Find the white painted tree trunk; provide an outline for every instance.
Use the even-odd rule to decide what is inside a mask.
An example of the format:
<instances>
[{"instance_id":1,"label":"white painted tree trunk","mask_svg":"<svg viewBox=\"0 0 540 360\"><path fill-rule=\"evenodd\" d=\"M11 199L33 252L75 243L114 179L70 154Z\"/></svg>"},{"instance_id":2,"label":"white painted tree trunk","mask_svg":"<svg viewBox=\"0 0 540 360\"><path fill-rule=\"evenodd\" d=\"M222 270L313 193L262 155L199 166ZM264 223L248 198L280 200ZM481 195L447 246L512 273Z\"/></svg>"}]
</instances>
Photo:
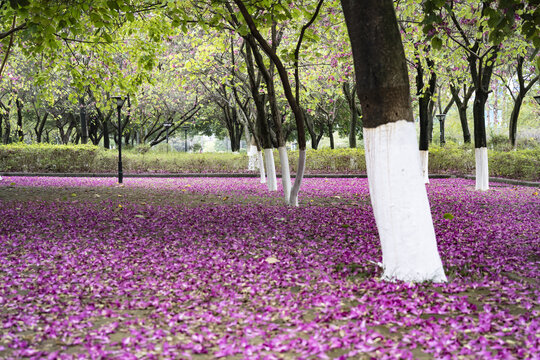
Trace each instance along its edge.
<instances>
[{"instance_id":1,"label":"white painted tree trunk","mask_svg":"<svg viewBox=\"0 0 540 360\"><path fill-rule=\"evenodd\" d=\"M488 159L488 155L486 146L481 148L475 148L475 153L476 175L476 190L487 191L489 188L489 178Z\"/></svg>"},{"instance_id":2,"label":"white painted tree trunk","mask_svg":"<svg viewBox=\"0 0 540 360\"><path fill-rule=\"evenodd\" d=\"M264 153L266 168L267 178L267 182L268 190L271 191L277 191L277 181L275 169L274 155L272 149L264 149Z\"/></svg>"},{"instance_id":3,"label":"white painted tree trunk","mask_svg":"<svg viewBox=\"0 0 540 360\"><path fill-rule=\"evenodd\" d=\"M293 187L292 187L289 201L289 205L298 207L298 195L303 178L305 169L306 157L306 150L299 150L299 154L298 167L296 174L295 181Z\"/></svg>"},{"instance_id":4,"label":"white painted tree trunk","mask_svg":"<svg viewBox=\"0 0 540 360\"><path fill-rule=\"evenodd\" d=\"M260 182L261 184L266 183L266 179L265 168L263 159L263 155L262 151L258 151L258 158L260 174Z\"/></svg>"},{"instance_id":5,"label":"white painted tree trunk","mask_svg":"<svg viewBox=\"0 0 540 360\"><path fill-rule=\"evenodd\" d=\"M289 164L287 150L285 146L282 146L278 148L280 160L281 168L282 180L282 184L284 196L285 203L287 204L289 203L291 188L291 181Z\"/></svg>"},{"instance_id":6,"label":"white painted tree trunk","mask_svg":"<svg viewBox=\"0 0 540 360\"><path fill-rule=\"evenodd\" d=\"M426 281L445 282L446 278L438 251L426 189L420 171L420 162L414 123L402 120L371 128L364 128L365 152L370 195L382 248L384 274L382 279L418 282Z\"/></svg>"},{"instance_id":7,"label":"white painted tree trunk","mask_svg":"<svg viewBox=\"0 0 540 360\"><path fill-rule=\"evenodd\" d=\"M257 148L255 145L250 145L249 144L247 153L248 157L248 169L249 171L253 171L257 169L258 165L258 161Z\"/></svg>"},{"instance_id":8,"label":"white painted tree trunk","mask_svg":"<svg viewBox=\"0 0 540 360\"><path fill-rule=\"evenodd\" d=\"M428 167L429 155L429 151L420 150L420 154L421 164L422 176L425 184L429 184L429 172Z\"/></svg>"}]
</instances>

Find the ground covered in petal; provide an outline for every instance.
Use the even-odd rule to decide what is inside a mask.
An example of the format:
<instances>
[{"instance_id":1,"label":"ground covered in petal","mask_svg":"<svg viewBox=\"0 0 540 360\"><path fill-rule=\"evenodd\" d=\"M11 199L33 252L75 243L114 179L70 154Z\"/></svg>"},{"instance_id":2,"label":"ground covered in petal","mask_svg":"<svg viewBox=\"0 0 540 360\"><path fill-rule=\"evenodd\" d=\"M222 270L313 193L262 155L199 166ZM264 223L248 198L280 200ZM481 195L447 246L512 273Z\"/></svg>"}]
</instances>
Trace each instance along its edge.
<instances>
[{"instance_id":1,"label":"ground covered in petal","mask_svg":"<svg viewBox=\"0 0 540 360\"><path fill-rule=\"evenodd\" d=\"M495 185L487 192L474 191L474 182L456 179L432 180L428 190L440 253L450 281L446 284L391 283L379 281L381 254L365 179L305 179L299 209L283 206L279 191L271 194L254 178L226 178L126 179L122 187L112 178L66 178L4 177L0 182L0 358L22 358L215 359L393 359L400 358L431 359L508 359L539 358L540 198L536 188Z\"/></svg>"}]
</instances>

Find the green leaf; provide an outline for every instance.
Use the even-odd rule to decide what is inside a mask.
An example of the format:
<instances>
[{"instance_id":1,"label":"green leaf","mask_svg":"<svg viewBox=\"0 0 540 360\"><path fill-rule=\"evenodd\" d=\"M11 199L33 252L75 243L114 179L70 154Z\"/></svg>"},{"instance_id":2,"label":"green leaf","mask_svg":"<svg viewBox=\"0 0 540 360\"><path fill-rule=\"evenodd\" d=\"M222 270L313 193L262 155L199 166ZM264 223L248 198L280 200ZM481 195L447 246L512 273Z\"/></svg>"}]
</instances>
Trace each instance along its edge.
<instances>
[{"instance_id":1,"label":"green leaf","mask_svg":"<svg viewBox=\"0 0 540 360\"><path fill-rule=\"evenodd\" d=\"M120 9L116 1L110 0L108 2L107 0L107 5L110 9L115 10L120 10Z\"/></svg>"},{"instance_id":2,"label":"green leaf","mask_svg":"<svg viewBox=\"0 0 540 360\"><path fill-rule=\"evenodd\" d=\"M247 25L243 25L238 28L237 27L237 31L241 36L245 36L248 35L249 31L249 27L248 29Z\"/></svg>"},{"instance_id":3,"label":"green leaf","mask_svg":"<svg viewBox=\"0 0 540 360\"><path fill-rule=\"evenodd\" d=\"M57 31L59 31L63 29L67 26L67 22L63 19L61 19L58 23L57 27Z\"/></svg>"},{"instance_id":4,"label":"green leaf","mask_svg":"<svg viewBox=\"0 0 540 360\"><path fill-rule=\"evenodd\" d=\"M431 39L431 41L432 47L436 50L440 50L442 47L442 40L438 37L436 36Z\"/></svg>"},{"instance_id":5,"label":"green leaf","mask_svg":"<svg viewBox=\"0 0 540 360\"><path fill-rule=\"evenodd\" d=\"M424 34L426 34L427 35L430 31L434 29L433 25L429 24L428 24L424 26L422 30Z\"/></svg>"},{"instance_id":6,"label":"green leaf","mask_svg":"<svg viewBox=\"0 0 540 360\"><path fill-rule=\"evenodd\" d=\"M537 36L532 39L534 46L536 49L540 49L540 37L538 36Z\"/></svg>"},{"instance_id":7,"label":"green leaf","mask_svg":"<svg viewBox=\"0 0 540 360\"><path fill-rule=\"evenodd\" d=\"M455 217L450 213L446 213L443 215L443 219L444 218L448 220L451 220Z\"/></svg>"},{"instance_id":8,"label":"green leaf","mask_svg":"<svg viewBox=\"0 0 540 360\"><path fill-rule=\"evenodd\" d=\"M112 37L106 32L104 32L103 35L104 38L107 43L112 43L113 41Z\"/></svg>"}]
</instances>

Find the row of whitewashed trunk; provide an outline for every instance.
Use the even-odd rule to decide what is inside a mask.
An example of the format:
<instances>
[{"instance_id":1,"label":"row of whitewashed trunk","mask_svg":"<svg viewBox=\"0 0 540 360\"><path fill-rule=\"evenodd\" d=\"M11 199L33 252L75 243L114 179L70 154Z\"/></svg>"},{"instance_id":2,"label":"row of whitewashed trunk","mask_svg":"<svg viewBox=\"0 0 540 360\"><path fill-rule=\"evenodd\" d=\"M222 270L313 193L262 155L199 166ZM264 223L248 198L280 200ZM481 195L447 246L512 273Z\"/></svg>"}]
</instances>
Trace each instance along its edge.
<instances>
[{"instance_id":1,"label":"row of whitewashed trunk","mask_svg":"<svg viewBox=\"0 0 540 360\"><path fill-rule=\"evenodd\" d=\"M487 147L481 147L479 148L475 148L475 152L476 182L475 186L476 190L484 191L489 190L489 179L488 158ZM428 161L429 157L429 151L425 150L421 150L420 153L422 176L425 184L429 183Z\"/></svg>"}]
</instances>

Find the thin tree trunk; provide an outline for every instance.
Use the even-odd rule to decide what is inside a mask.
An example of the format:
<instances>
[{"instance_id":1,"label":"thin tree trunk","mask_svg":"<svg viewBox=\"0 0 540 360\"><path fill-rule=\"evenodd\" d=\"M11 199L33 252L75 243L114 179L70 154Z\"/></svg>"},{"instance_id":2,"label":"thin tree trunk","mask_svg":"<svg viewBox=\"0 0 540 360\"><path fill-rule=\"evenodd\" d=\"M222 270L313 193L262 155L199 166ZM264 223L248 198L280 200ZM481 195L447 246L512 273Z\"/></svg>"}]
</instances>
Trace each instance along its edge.
<instances>
[{"instance_id":1,"label":"thin tree trunk","mask_svg":"<svg viewBox=\"0 0 540 360\"><path fill-rule=\"evenodd\" d=\"M104 148L106 149L110 149L110 141L109 132L108 119L106 119L102 122L102 126L103 130L102 129L103 136L103 140Z\"/></svg>"},{"instance_id":2,"label":"thin tree trunk","mask_svg":"<svg viewBox=\"0 0 540 360\"><path fill-rule=\"evenodd\" d=\"M440 135L440 146L444 146L445 144L445 119L439 119Z\"/></svg>"},{"instance_id":3,"label":"thin tree trunk","mask_svg":"<svg viewBox=\"0 0 540 360\"><path fill-rule=\"evenodd\" d=\"M343 85L343 91L346 99L349 106L349 110L351 114L351 117L349 129L349 148L356 148L357 144L356 137L357 128L358 124L358 114L356 102L356 87L353 83L353 88L351 92L349 83L345 82Z\"/></svg>"},{"instance_id":4,"label":"thin tree trunk","mask_svg":"<svg viewBox=\"0 0 540 360\"><path fill-rule=\"evenodd\" d=\"M290 171L287 150L285 146L282 146L278 148L280 160L281 170L282 183L285 203L288 204L290 199L290 193L292 185L291 182Z\"/></svg>"},{"instance_id":5,"label":"thin tree trunk","mask_svg":"<svg viewBox=\"0 0 540 360\"><path fill-rule=\"evenodd\" d=\"M331 123L330 125L329 123L328 128L330 143L330 147L331 149L335 149L335 145L333 133L333 127Z\"/></svg>"},{"instance_id":6,"label":"thin tree trunk","mask_svg":"<svg viewBox=\"0 0 540 360\"><path fill-rule=\"evenodd\" d=\"M428 168L429 156L429 145L431 141L433 122L430 106L433 104L432 99L436 84L436 76L432 69L434 62L428 58L427 62L429 67L430 73L429 83L427 88L425 88L424 77L424 69L419 59L417 60L416 65L417 74L416 79L417 95L419 95L418 103L419 109L419 122L420 127L419 146L421 164L422 174L425 183L429 184L429 172Z\"/></svg>"},{"instance_id":7,"label":"thin tree trunk","mask_svg":"<svg viewBox=\"0 0 540 360\"><path fill-rule=\"evenodd\" d=\"M23 105L19 99L16 99L17 115L17 141L21 143L24 139L24 134L22 126L23 126L22 119L23 119L22 115L22 111Z\"/></svg>"},{"instance_id":8,"label":"thin tree trunk","mask_svg":"<svg viewBox=\"0 0 540 360\"><path fill-rule=\"evenodd\" d=\"M517 124L522 103L525 96L535 83L539 80L540 76L536 75L529 83L530 84L525 85L525 80L523 76L523 64L525 60L523 56L518 56L517 67L517 73L519 85L519 91L518 95L514 98L514 104L510 118L509 127L509 137L511 146L515 148L516 144Z\"/></svg>"},{"instance_id":9,"label":"thin tree trunk","mask_svg":"<svg viewBox=\"0 0 540 360\"><path fill-rule=\"evenodd\" d=\"M84 99L84 96L81 96L80 98L79 96L80 115L81 140L82 145L83 144L87 144L88 140L88 127L86 113L86 107Z\"/></svg>"},{"instance_id":10,"label":"thin tree trunk","mask_svg":"<svg viewBox=\"0 0 540 360\"><path fill-rule=\"evenodd\" d=\"M277 191L277 178L275 168L274 156L273 151L271 148L265 148L264 151L264 155L266 167L267 178L267 182L268 190L271 191Z\"/></svg>"},{"instance_id":11,"label":"thin tree trunk","mask_svg":"<svg viewBox=\"0 0 540 360\"><path fill-rule=\"evenodd\" d=\"M4 126L4 130L2 140L3 144L7 144L10 142L10 138L11 126L9 116L9 109L8 111L3 117L2 115ZM2 125L1 123L0 126Z\"/></svg>"},{"instance_id":12,"label":"thin tree trunk","mask_svg":"<svg viewBox=\"0 0 540 360\"><path fill-rule=\"evenodd\" d=\"M262 150L258 150L257 154L258 158L260 174L260 183L267 183L265 171L265 166L263 158L263 154Z\"/></svg>"},{"instance_id":13,"label":"thin tree trunk","mask_svg":"<svg viewBox=\"0 0 540 360\"><path fill-rule=\"evenodd\" d=\"M454 101L457 107L463 134L464 142L469 144L471 141L471 136L468 125L467 114L468 102L474 91L474 87L471 86L467 89L464 85L464 97L461 101L459 94L459 90L452 84L450 84L450 90Z\"/></svg>"}]
</instances>

